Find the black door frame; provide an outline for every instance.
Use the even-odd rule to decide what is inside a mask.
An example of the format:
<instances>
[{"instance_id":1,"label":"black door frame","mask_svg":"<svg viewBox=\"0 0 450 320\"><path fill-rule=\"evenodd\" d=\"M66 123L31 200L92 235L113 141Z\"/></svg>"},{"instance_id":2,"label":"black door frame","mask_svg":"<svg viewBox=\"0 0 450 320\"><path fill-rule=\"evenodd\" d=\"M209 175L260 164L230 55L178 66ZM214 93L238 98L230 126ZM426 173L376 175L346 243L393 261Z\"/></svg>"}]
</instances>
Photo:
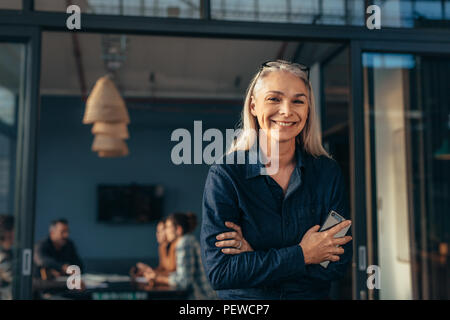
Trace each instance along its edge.
<instances>
[{"instance_id":1,"label":"black door frame","mask_svg":"<svg viewBox=\"0 0 450 320\"><path fill-rule=\"evenodd\" d=\"M378 250L376 176L374 152L369 148L373 147L371 137L367 137L366 127L364 111L364 92L363 88L364 82L362 57L364 52L383 53L425 54L450 55L450 42L432 43L418 42L366 41L353 40L351 44L352 78L352 108L353 118L351 122L353 127L353 140L351 148L353 153L354 168L353 185L361 187L352 191L353 201L359 218L354 221L354 232L357 233L355 244L358 248L354 247L357 265L354 269L354 298L362 298L379 299L379 290L368 290L366 283L367 275L361 263L366 261L365 267L372 264L378 265ZM418 290L415 282L413 269L412 273L413 299L418 299ZM410 236L411 248L411 256L415 255L412 241ZM366 151L370 151L371 159L366 158ZM371 164L368 169L366 165L366 160ZM412 232L410 223L410 234ZM361 256L365 252L365 257ZM360 250L363 245L364 249ZM358 213L363 212L367 214Z\"/></svg>"},{"instance_id":2,"label":"black door frame","mask_svg":"<svg viewBox=\"0 0 450 320\"><path fill-rule=\"evenodd\" d=\"M13 298L18 299L24 299L31 298L31 283L32 249L34 241L35 182L36 172L36 150L39 101L40 44L40 31L38 27L22 26L10 26L6 28L0 26L0 42L21 43L25 45L24 68L24 73L22 77L22 88L19 99L19 106L17 114L17 132L14 192L15 241L15 257L13 281Z\"/></svg>"}]
</instances>

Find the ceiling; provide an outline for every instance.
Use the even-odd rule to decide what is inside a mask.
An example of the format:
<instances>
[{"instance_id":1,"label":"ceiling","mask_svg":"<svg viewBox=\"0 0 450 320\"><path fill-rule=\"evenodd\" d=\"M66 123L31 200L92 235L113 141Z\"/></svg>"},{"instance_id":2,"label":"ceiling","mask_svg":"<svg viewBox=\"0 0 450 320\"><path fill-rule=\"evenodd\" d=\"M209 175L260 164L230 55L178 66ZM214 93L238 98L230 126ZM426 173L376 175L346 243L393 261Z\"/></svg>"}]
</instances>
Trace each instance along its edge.
<instances>
[{"instance_id":1,"label":"ceiling","mask_svg":"<svg viewBox=\"0 0 450 320\"><path fill-rule=\"evenodd\" d=\"M267 60L281 58L292 61L296 55L297 61L309 65L321 60L335 50L338 44L310 42L292 42L256 40L221 39L156 36L126 35L128 46L125 52L125 60L117 73L116 81L123 95L137 97L154 97L240 99L244 94L247 85L260 64ZM63 32L44 32L42 47L41 94L74 95L81 95L81 83L85 83L88 93L98 78L107 72L102 57L102 35L98 34ZM78 61L75 52L78 43L80 53ZM153 82L149 81L152 73Z\"/></svg>"}]
</instances>

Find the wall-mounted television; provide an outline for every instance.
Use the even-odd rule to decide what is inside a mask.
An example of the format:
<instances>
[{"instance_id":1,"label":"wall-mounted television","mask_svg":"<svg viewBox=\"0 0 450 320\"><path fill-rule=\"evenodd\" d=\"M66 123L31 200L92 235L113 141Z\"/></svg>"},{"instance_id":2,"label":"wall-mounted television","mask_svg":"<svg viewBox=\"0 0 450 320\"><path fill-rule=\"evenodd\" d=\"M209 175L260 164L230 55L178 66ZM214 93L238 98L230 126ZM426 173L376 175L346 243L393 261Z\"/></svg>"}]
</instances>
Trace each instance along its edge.
<instances>
[{"instance_id":1,"label":"wall-mounted television","mask_svg":"<svg viewBox=\"0 0 450 320\"><path fill-rule=\"evenodd\" d=\"M113 185L99 184L97 188L98 210L98 214L97 218L98 222L121 224L127 223L128 224L153 223L158 220L163 216L164 187L160 185L140 185L136 184L126 185Z\"/></svg>"}]
</instances>

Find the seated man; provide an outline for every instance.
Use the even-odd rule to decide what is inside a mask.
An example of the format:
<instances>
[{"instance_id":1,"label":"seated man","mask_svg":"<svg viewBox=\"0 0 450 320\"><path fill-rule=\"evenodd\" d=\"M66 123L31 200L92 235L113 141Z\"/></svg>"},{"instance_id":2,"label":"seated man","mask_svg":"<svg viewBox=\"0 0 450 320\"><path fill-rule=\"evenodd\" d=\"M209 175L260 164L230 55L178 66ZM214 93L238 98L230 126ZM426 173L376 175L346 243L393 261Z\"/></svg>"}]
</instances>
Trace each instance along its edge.
<instances>
[{"instance_id":1,"label":"seated man","mask_svg":"<svg viewBox=\"0 0 450 320\"><path fill-rule=\"evenodd\" d=\"M66 270L69 265L78 265L82 271L82 263L77 253L74 243L69 238L69 230L68 221L65 219L59 219L52 222L49 229L49 236L36 244L35 248L34 261L38 275L44 280L51 278L55 278L59 276L66 276Z\"/></svg>"}]
</instances>

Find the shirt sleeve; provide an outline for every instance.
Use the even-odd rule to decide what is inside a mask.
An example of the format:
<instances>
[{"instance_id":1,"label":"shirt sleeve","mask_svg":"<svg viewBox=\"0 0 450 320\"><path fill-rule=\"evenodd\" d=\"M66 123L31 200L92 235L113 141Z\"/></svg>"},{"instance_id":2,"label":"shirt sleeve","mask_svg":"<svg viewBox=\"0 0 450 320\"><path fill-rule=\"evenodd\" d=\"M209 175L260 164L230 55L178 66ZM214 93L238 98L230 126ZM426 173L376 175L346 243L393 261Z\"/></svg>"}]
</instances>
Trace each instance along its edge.
<instances>
[{"instance_id":1,"label":"shirt sleeve","mask_svg":"<svg viewBox=\"0 0 450 320\"><path fill-rule=\"evenodd\" d=\"M35 250L34 259L37 266L41 268L49 268L54 269L59 271L62 269L63 263L59 262L51 256L48 246L45 240L36 245Z\"/></svg>"},{"instance_id":2,"label":"shirt sleeve","mask_svg":"<svg viewBox=\"0 0 450 320\"><path fill-rule=\"evenodd\" d=\"M3 287L4 285L8 285L12 282L13 278L12 269L12 263L11 259L7 255L0 252L0 287Z\"/></svg>"},{"instance_id":3,"label":"shirt sleeve","mask_svg":"<svg viewBox=\"0 0 450 320\"><path fill-rule=\"evenodd\" d=\"M193 273L191 269L193 268L191 261L191 249L186 241L183 241L177 244L176 253L176 262L177 266L175 271L170 274L168 279L169 285L170 285L182 290L186 290L189 284L193 282Z\"/></svg>"},{"instance_id":4,"label":"shirt sleeve","mask_svg":"<svg viewBox=\"0 0 450 320\"><path fill-rule=\"evenodd\" d=\"M336 262L330 262L327 268L322 267L320 264L312 264L306 266L306 272L311 277L327 281L332 281L337 280L343 277L352 260L353 250L353 241L351 241L342 246L344 253L339 256L340 260ZM335 170L334 178L331 184L330 194L330 198L327 212L334 210L348 220L350 216L346 187L343 174L338 164L335 161L335 165L334 172ZM351 226L346 235L351 235Z\"/></svg>"},{"instance_id":5,"label":"shirt sleeve","mask_svg":"<svg viewBox=\"0 0 450 320\"><path fill-rule=\"evenodd\" d=\"M277 249L270 249L266 251L260 251L246 252L235 255L224 254L219 247L215 247L216 235L230 230L224 225L225 221L232 221L238 223L239 219L239 213L238 198L232 180L227 174L220 171L213 166L210 170L206 180L203 198L203 210L201 234L202 259L207 276L214 290L247 288L273 284L287 277L300 274L305 271L303 252L299 245Z\"/></svg>"},{"instance_id":6,"label":"shirt sleeve","mask_svg":"<svg viewBox=\"0 0 450 320\"><path fill-rule=\"evenodd\" d=\"M75 244L71 241L70 242L70 247L71 263L78 266L80 269L82 273L83 271L83 267L84 267L81 259L77 251Z\"/></svg>"}]
</instances>

